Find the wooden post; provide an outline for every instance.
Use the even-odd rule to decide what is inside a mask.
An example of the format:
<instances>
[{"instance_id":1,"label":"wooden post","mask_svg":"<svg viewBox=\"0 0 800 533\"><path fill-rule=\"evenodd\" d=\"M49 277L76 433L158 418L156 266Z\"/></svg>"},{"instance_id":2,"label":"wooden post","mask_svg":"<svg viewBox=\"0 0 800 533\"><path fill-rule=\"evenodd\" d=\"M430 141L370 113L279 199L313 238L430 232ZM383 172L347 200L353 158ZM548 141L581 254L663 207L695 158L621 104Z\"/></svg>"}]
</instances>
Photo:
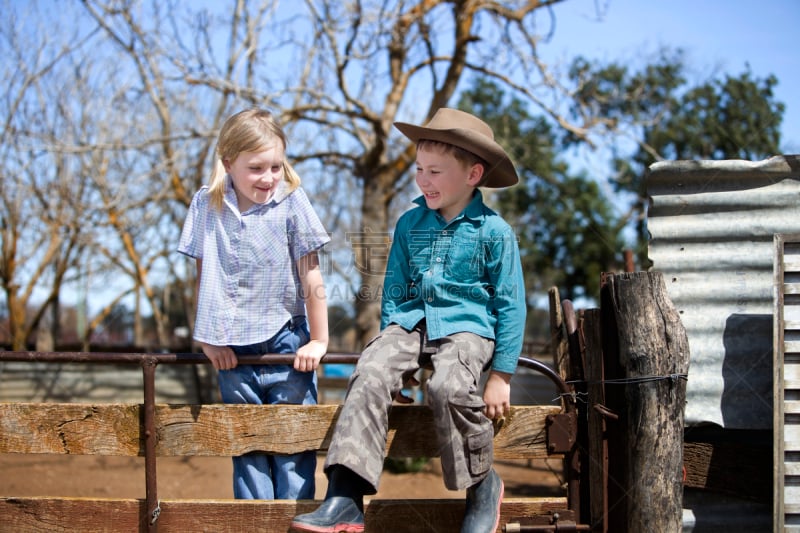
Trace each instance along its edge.
<instances>
[{"instance_id":1,"label":"wooden post","mask_svg":"<svg viewBox=\"0 0 800 533\"><path fill-rule=\"evenodd\" d=\"M682 527L682 458L686 380L689 363L689 349L687 336L679 317L667 294L662 275L657 272L636 272L610 276L601 296L601 311L603 315L603 341L606 361L605 384L608 407L620 417L616 422L609 422L609 464L608 484L609 531L630 533L680 531Z\"/></svg>"},{"instance_id":2,"label":"wooden post","mask_svg":"<svg viewBox=\"0 0 800 533\"><path fill-rule=\"evenodd\" d=\"M601 332L601 313L599 309L588 309L583 312L582 330L585 341L585 355L588 404L587 408L588 418L588 466L583 469L588 471L589 512L589 523L593 532L608 533L607 499L608 475L608 450L607 446L605 414L606 403L603 384L604 379Z\"/></svg>"}]
</instances>

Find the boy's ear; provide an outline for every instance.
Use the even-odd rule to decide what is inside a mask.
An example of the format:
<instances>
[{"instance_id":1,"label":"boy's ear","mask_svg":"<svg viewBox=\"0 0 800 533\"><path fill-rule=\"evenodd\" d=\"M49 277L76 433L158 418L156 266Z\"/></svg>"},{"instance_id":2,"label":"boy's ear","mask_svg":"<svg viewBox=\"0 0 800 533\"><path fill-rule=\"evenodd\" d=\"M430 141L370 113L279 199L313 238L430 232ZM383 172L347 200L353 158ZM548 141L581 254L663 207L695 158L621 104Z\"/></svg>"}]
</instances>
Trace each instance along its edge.
<instances>
[{"instance_id":1,"label":"boy's ear","mask_svg":"<svg viewBox=\"0 0 800 533\"><path fill-rule=\"evenodd\" d=\"M476 187L480 184L483 179L485 171L484 165L480 163L474 163L470 169L470 173L468 179L468 183L472 186Z\"/></svg>"}]
</instances>

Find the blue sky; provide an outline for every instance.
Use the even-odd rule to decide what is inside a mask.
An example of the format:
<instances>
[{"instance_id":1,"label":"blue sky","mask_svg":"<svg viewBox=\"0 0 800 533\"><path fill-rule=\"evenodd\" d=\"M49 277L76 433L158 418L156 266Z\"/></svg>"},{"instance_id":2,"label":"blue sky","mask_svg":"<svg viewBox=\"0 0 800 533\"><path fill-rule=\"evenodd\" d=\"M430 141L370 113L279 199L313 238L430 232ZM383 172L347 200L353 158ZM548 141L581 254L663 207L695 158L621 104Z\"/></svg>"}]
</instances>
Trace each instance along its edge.
<instances>
[{"instance_id":1,"label":"blue sky","mask_svg":"<svg viewBox=\"0 0 800 533\"><path fill-rule=\"evenodd\" d=\"M541 48L542 54L552 60L580 55L603 61L640 61L664 46L685 49L690 75L698 81L727 74L737 76L750 67L753 77L760 79L773 73L780 82L775 89L775 98L786 106L783 119L781 147L783 154L800 154L800 61L797 54L797 29L800 24L800 0L764 0L757 2L738 0L568 0L553 7L556 18L553 37L550 43ZM603 20L597 21L598 10Z\"/></svg>"}]
</instances>

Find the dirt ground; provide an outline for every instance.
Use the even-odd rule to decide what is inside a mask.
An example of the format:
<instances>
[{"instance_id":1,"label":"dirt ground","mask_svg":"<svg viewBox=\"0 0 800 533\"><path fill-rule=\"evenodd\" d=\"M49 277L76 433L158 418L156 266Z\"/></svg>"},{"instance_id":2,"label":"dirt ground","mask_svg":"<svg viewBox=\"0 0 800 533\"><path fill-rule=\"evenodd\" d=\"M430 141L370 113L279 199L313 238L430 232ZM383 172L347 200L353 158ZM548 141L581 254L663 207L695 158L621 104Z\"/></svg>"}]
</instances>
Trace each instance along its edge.
<instances>
[{"instance_id":1,"label":"dirt ground","mask_svg":"<svg viewBox=\"0 0 800 533\"><path fill-rule=\"evenodd\" d=\"M144 459L127 457L7 454L0 454L0 497L57 496L105 498L145 498ZM231 462L229 458L208 457L162 457L157 459L157 489L159 499L232 499ZM505 483L507 497L551 496L564 494L561 484L561 462L555 459L543 461L496 462L495 467ZM448 491L443 485L438 461L432 460L420 471L415 473L395 474L385 471L376 498L463 498L463 492ZM322 500L327 483L321 469L323 457L318 461L316 497Z\"/></svg>"}]
</instances>

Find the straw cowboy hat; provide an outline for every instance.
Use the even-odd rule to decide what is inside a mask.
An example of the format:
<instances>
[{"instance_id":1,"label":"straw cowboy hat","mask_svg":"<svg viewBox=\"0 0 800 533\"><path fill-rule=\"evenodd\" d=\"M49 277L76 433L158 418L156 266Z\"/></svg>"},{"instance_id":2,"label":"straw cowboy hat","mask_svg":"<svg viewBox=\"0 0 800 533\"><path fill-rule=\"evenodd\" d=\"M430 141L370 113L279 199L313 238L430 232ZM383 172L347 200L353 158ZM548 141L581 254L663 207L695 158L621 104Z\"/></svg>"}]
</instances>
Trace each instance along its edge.
<instances>
[{"instance_id":1,"label":"straw cowboy hat","mask_svg":"<svg viewBox=\"0 0 800 533\"><path fill-rule=\"evenodd\" d=\"M451 144L477 155L483 159L488 164L486 180L481 186L493 188L507 187L516 184L519 180L512 161L500 145L494 141L494 136L491 128L484 122L471 114L455 109L441 107L424 127L401 122L395 122L394 126L415 143L422 139L431 140Z\"/></svg>"}]
</instances>

